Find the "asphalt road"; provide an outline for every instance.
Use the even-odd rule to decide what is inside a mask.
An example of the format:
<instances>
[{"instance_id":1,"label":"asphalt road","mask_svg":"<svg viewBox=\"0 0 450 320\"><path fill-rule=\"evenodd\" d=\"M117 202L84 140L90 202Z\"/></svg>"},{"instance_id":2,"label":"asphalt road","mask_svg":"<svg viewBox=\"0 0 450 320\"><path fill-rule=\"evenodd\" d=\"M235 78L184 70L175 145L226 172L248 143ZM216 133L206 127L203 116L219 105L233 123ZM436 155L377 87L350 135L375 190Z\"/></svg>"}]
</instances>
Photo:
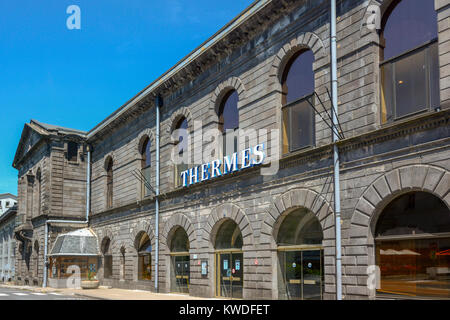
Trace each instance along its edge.
<instances>
[{"instance_id":1,"label":"asphalt road","mask_svg":"<svg viewBox=\"0 0 450 320\"><path fill-rule=\"evenodd\" d=\"M0 300L92 300L86 297L76 296L69 296L58 293L41 293L24 290L9 288L0 287Z\"/></svg>"}]
</instances>

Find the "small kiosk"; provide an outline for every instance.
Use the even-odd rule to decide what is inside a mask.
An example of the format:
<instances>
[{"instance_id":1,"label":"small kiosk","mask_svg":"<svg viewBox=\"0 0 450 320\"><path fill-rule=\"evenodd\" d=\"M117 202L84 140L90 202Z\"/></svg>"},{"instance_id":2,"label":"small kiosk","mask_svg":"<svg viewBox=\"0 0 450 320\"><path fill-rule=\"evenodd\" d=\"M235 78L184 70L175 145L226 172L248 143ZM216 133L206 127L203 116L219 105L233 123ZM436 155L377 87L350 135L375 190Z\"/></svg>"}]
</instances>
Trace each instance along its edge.
<instances>
[{"instance_id":1,"label":"small kiosk","mask_svg":"<svg viewBox=\"0 0 450 320\"><path fill-rule=\"evenodd\" d=\"M49 256L49 267L48 272L49 286L55 288L79 287L82 280L92 280L96 279L97 272L99 264L99 258L100 254L97 236L92 230L87 228L60 235L57 238Z\"/></svg>"}]
</instances>

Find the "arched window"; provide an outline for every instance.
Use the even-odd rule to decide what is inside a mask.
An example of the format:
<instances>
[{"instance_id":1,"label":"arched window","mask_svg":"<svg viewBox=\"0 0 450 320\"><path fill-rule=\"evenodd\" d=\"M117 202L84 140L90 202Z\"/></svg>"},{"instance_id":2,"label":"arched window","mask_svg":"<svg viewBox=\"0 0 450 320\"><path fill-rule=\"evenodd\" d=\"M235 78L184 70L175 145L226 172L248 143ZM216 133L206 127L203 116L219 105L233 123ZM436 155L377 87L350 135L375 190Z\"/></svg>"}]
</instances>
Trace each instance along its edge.
<instances>
[{"instance_id":1,"label":"arched window","mask_svg":"<svg viewBox=\"0 0 450 320\"><path fill-rule=\"evenodd\" d=\"M412 296L429 296L437 298L450 298L450 210L440 199L433 195L425 192L411 192L397 198L387 205L380 215L375 230L376 252L376 265L380 266L381 280L381 287L378 293L387 294L385 293Z\"/></svg>"},{"instance_id":2,"label":"arched window","mask_svg":"<svg viewBox=\"0 0 450 320\"><path fill-rule=\"evenodd\" d=\"M381 102L381 122L386 123L411 115L440 107L439 86L439 77L437 14L434 8L434 1L412 0L396 0L390 5L383 17L381 40L382 48L380 56Z\"/></svg>"},{"instance_id":3,"label":"arched window","mask_svg":"<svg viewBox=\"0 0 450 320\"><path fill-rule=\"evenodd\" d=\"M319 221L313 213L302 207L291 212L284 217L278 230L277 237L279 269L278 286L279 299L300 299L305 300L318 299L322 299L323 295L324 277L324 265L323 260L324 256L322 243L323 239L323 232Z\"/></svg>"},{"instance_id":4,"label":"arched window","mask_svg":"<svg viewBox=\"0 0 450 320\"><path fill-rule=\"evenodd\" d=\"M185 159L188 152L188 123L187 118L183 117L176 123L175 130L178 132L175 143L175 151L178 156L178 162L175 166L175 184L177 187L182 186L181 172L188 170L189 159Z\"/></svg>"},{"instance_id":5,"label":"arched window","mask_svg":"<svg viewBox=\"0 0 450 320\"><path fill-rule=\"evenodd\" d=\"M106 165L107 181L107 208L109 209L113 207L113 162L112 158L108 158Z\"/></svg>"},{"instance_id":6,"label":"arched window","mask_svg":"<svg viewBox=\"0 0 450 320\"><path fill-rule=\"evenodd\" d=\"M111 242L109 238L104 238L102 242L102 246L101 248L104 260L103 271L103 276L106 280L112 277L112 257L111 250L110 246Z\"/></svg>"},{"instance_id":7,"label":"arched window","mask_svg":"<svg viewBox=\"0 0 450 320\"><path fill-rule=\"evenodd\" d=\"M239 227L233 220L229 220L224 221L218 230L215 243L215 249L221 250L224 249L241 249L243 245L243 240L241 232Z\"/></svg>"},{"instance_id":8,"label":"arched window","mask_svg":"<svg viewBox=\"0 0 450 320\"><path fill-rule=\"evenodd\" d=\"M294 55L287 64L281 80L282 80L283 130L283 154L294 152L307 147L313 146L315 142L314 130L315 124L314 110L310 105L314 103L314 73L313 69L314 55L310 49L305 51L301 51Z\"/></svg>"},{"instance_id":9,"label":"arched window","mask_svg":"<svg viewBox=\"0 0 450 320\"><path fill-rule=\"evenodd\" d=\"M218 115L219 129L223 135L223 155L232 155L238 151L238 140L237 131L239 127L239 119L238 104L239 98L238 94L236 90L230 90L223 98L218 110Z\"/></svg>"},{"instance_id":10,"label":"arched window","mask_svg":"<svg viewBox=\"0 0 450 320\"><path fill-rule=\"evenodd\" d=\"M41 215L42 211L41 213L42 204L41 206L42 200L42 182L41 169L38 169L36 176L37 184L37 216Z\"/></svg>"},{"instance_id":11,"label":"arched window","mask_svg":"<svg viewBox=\"0 0 450 320\"><path fill-rule=\"evenodd\" d=\"M39 244L37 240L34 243L34 260L35 266L34 277L38 277L39 275Z\"/></svg>"},{"instance_id":12,"label":"arched window","mask_svg":"<svg viewBox=\"0 0 450 320\"><path fill-rule=\"evenodd\" d=\"M120 280L125 280L126 276L126 259L125 257L126 251L124 247L121 247L120 252L120 262L121 266L120 273Z\"/></svg>"},{"instance_id":13,"label":"arched window","mask_svg":"<svg viewBox=\"0 0 450 320\"><path fill-rule=\"evenodd\" d=\"M146 182L151 183L151 143L149 137L145 137L141 150L140 150L142 158L141 163L141 168L143 177L145 177ZM142 186L143 193L142 196L145 197L151 195L151 189L147 187L145 183L143 183Z\"/></svg>"},{"instance_id":14,"label":"arched window","mask_svg":"<svg viewBox=\"0 0 450 320\"><path fill-rule=\"evenodd\" d=\"M152 278L151 253L152 249L150 239L147 233L142 233L138 242L138 280L151 280Z\"/></svg>"},{"instance_id":15,"label":"arched window","mask_svg":"<svg viewBox=\"0 0 450 320\"><path fill-rule=\"evenodd\" d=\"M174 233L170 244L170 251L173 253L182 252L184 253L189 252L189 240L188 236L186 232L182 227L178 227Z\"/></svg>"}]
</instances>

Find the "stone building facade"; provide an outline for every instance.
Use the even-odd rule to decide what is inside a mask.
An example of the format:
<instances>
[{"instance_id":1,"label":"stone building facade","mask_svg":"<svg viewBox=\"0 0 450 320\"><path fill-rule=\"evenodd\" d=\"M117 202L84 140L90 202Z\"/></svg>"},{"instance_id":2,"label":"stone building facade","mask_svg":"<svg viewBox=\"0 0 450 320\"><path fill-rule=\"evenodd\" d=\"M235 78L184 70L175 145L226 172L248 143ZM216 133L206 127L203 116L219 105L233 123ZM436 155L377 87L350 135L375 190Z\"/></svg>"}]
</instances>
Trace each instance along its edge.
<instances>
[{"instance_id":1,"label":"stone building facade","mask_svg":"<svg viewBox=\"0 0 450 320\"><path fill-rule=\"evenodd\" d=\"M15 270L15 248L16 244L14 236L14 230L18 223L16 217L17 210L17 206L13 206L7 210L7 211L0 215L0 281L4 282L8 282L14 280Z\"/></svg>"},{"instance_id":2,"label":"stone building facade","mask_svg":"<svg viewBox=\"0 0 450 320\"><path fill-rule=\"evenodd\" d=\"M83 132L45 124L33 120L29 123L25 124L15 157L13 165L18 171L18 204L17 217L19 224L15 229L16 246L15 281L20 284L37 285L42 285L44 268L44 232L46 220L75 220L84 221L86 198L86 165L84 136ZM50 226L49 234L50 242L54 241L59 233L72 230L80 226L64 224Z\"/></svg>"},{"instance_id":3,"label":"stone building facade","mask_svg":"<svg viewBox=\"0 0 450 320\"><path fill-rule=\"evenodd\" d=\"M89 225L97 234L101 252L98 275L104 285L149 290L155 289L155 197L133 173L140 172L155 186L156 126L154 97L160 95L165 103L161 109L160 159L159 292L180 291L203 297L223 296L250 299L319 298L334 299L336 295L335 228L333 185L333 146L328 116L332 110L327 90L330 86L330 1L260 1L256 2L192 54L87 133L64 133L35 145L14 166L19 169L19 215L23 216L23 238L42 239L43 222L50 216L70 217L82 220L85 208L86 161L81 159L76 171L64 160L65 140L76 138L80 145L90 145L92 159ZM343 294L346 299L365 299L380 296L375 287L368 286L371 266L381 265L382 286L393 285L384 258L398 255L419 254L405 245L394 230L415 229L407 236L417 242L424 240L415 233L430 235L420 226L393 226L384 234L386 212L397 206L401 212L405 201L410 203L408 209L442 213L445 227L450 216L449 106L450 102L450 3L446 0L430 1L427 5L436 30L437 39L431 38L388 59L388 27L402 17L405 1L338 0L338 104L341 139L338 143L341 161L342 263ZM174 150L178 151L182 142L191 150L190 157L208 153L211 141L195 133L223 126L222 112L233 93L237 98L238 130L255 130L260 134L238 142L235 151L264 143L267 158L264 164L184 187L177 182L182 171L171 161ZM308 98L316 111L302 114L311 133L305 148L290 149L297 130L286 124L286 111L294 105L286 101L290 70L307 51L312 56L313 95ZM426 273L445 277L449 271L445 254L449 230L438 231L441 246L433 251L442 265L428 266ZM415 61L407 58L424 56L425 79L409 91L397 86L414 80L414 72L401 74L405 64L413 71ZM30 179L39 167L43 172L42 212L36 212L30 194ZM33 122L26 126L18 153L23 154L36 131L48 130ZM427 107L417 111L409 94L421 93ZM415 293L450 297L445 289L431 289L425 293L414 287ZM190 136L182 141L174 133L184 125ZM385 291L407 293L403 282ZM15 266L21 278L26 277L20 256ZM268 176L261 173L277 166L278 170ZM418 203L434 204L434 209L421 208ZM211 161L192 159L196 166ZM294 102L295 108L307 101L303 98ZM388 248L388 240L396 243L397 249ZM55 178L54 170L63 175ZM83 147L80 157L87 155Z\"/></svg>"}]
</instances>

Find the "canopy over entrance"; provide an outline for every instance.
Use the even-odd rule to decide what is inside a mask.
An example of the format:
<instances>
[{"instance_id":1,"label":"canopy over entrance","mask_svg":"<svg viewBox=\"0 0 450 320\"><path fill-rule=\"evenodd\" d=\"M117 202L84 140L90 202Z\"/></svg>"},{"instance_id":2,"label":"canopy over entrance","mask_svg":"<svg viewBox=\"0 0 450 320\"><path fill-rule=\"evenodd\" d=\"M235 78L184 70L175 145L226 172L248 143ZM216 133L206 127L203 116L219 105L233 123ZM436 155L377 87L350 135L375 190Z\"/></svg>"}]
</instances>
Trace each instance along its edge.
<instances>
[{"instance_id":1,"label":"canopy over entrance","mask_svg":"<svg viewBox=\"0 0 450 320\"><path fill-rule=\"evenodd\" d=\"M74 231L66 234L62 234L58 236L49 256L53 257L64 256L101 256L100 252L97 237L91 229L87 228Z\"/></svg>"}]
</instances>

